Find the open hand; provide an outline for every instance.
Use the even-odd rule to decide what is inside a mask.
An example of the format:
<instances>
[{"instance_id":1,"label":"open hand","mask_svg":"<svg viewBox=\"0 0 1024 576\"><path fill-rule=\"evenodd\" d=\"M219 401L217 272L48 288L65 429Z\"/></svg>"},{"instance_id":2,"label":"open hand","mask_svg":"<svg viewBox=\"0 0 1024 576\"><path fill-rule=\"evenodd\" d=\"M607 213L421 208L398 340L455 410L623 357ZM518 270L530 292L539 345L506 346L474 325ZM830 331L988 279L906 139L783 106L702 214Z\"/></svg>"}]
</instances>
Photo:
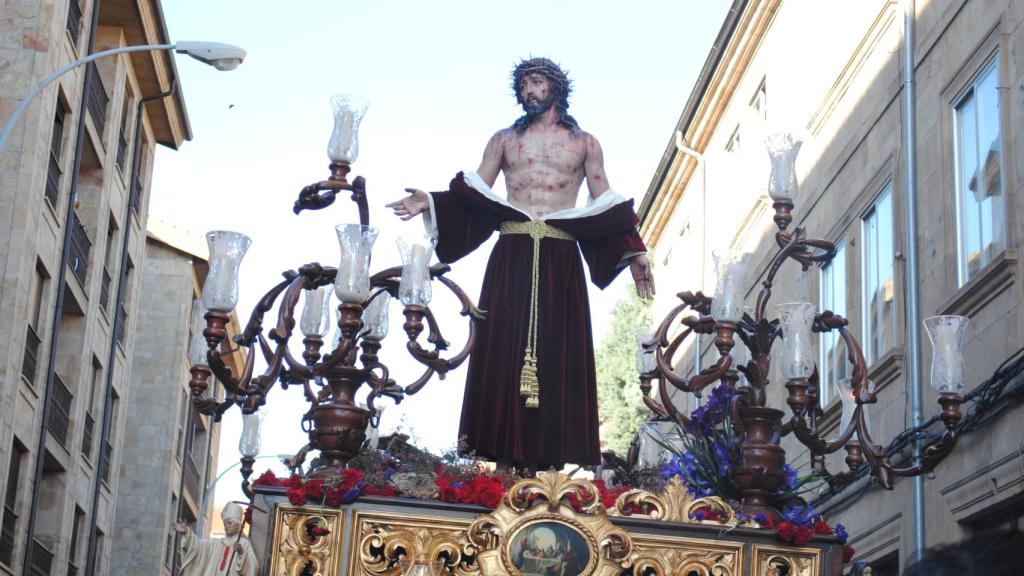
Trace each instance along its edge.
<instances>
[{"instance_id":1,"label":"open hand","mask_svg":"<svg viewBox=\"0 0 1024 576\"><path fill-rule=\"evenodd\" d=\"M188 529L185 524L180 522L176 522L172 524L174 531L180 534L184 534L187 533Z\"/></svg>"},{"instance_id":2,"label":"open hand","mask_svg":"<svg viewBox=\"0 0 1024 576\"><path fill-rule=\"evenodd\" d=\"M629 265L630 271L633 278L638 296L644 299L652 299L655 293L653 276L650 264L646 254L640 254L631 259Z\"/></svg>"},{"instance_id":3,"label":"open hand","mask_svg":"<svg viewBox=\"0 0 1024 576\"><path fill-rule=\"evenodd\" d=\"M411 195L395 202L386 204L386 207L393 209L395 215L400 217L403 220L408 220L425 211L429 210L429 200L427 194L421 190L412 188L407 188L404 190Z\"/></svg>"}]
</instances>

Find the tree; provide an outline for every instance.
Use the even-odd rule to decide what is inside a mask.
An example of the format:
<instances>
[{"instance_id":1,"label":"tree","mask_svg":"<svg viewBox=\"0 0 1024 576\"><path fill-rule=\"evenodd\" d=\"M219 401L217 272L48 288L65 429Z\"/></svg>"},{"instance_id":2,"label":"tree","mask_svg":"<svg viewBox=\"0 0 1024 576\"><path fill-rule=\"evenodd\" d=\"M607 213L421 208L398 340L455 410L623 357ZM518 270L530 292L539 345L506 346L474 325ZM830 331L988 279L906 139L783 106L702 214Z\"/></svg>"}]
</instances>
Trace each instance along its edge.
<instances>
[{"instance_id":1,"label":"tree","mask_svg":"<svg viewBox=\"0 0 1024 576\"><path fill-rule=\"evenodd\" d=\"M603 449L613 450L621 456L625 456L629 444L641 423L650 416L650 410L644 405L639 387L639 376L635 367L637 333L651 331L651 302L638 297L631 286L627 286L627 294L618 300L612 309L612 327L596 351L596 372L599 403L599 412Z\"/></svg>"}]
</instances>

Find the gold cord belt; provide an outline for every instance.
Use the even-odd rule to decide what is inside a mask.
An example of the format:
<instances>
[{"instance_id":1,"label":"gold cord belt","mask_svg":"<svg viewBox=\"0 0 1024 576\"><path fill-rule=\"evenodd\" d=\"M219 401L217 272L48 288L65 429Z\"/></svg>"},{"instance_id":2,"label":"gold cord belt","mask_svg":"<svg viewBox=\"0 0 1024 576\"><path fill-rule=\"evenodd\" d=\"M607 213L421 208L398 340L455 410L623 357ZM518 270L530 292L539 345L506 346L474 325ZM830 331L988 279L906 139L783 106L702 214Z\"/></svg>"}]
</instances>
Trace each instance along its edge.
<instances>
[{"instance_id":1,"label":"gold cord belt","mask_svg":"<svg viewBox=\"0 0 1024 576\"><path fill-rule=\"evenodd\" d=\"M537 376L536 342L537 338L540 248L541 240L547 238L575 241L575 237L540 220L522 221L511 221L502 223L500 229L501 234L528 234L533 240L532 271L528 337L520 379L520 394L525 398L525 408L539 408L539 382Z\"/></svg>"}]
</instances>

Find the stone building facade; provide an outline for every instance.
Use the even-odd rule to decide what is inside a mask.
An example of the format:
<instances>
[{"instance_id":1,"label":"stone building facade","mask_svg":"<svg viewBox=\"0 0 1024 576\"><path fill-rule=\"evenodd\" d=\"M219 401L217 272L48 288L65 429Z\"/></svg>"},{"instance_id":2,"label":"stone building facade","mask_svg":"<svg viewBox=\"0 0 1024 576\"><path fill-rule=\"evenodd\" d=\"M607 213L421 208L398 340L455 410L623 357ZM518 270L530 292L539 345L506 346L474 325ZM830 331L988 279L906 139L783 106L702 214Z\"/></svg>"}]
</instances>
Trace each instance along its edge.
<instances>
[{"instance_id":1,"label":"stone building facade","mask_svg":"<svg viewBox=\"0 0 1024 576\"><path fill-rule=\"evenodd\" d=\"M5 495L0 531L0 574L107 574L110 570L115 504L126 437L126 419L136 330L142 328L139 316L140 278L146 247L146 218L155 145L177 148L192 135L180 90L173 55L163 51L106 57L67 72L32 101L0 155L0 312L7 328L0 335L0 487ZM115 2L100 0L0 0L0 118L6 119L31 88L56 69L92 53L121 46L167 43L168 35L158 0Z\"/></svg>"},{"instance_id":2,"label":"stone building facade","mask_svg":"<svg viewBox=\"0 0 1024 576\"><path fill-rule=\"evenodd\" d=\"M863 348L880 400L870 411L876 440L884 444L912 424L907 348L909 329L919 336L924 419L938 412L935 394L928 385L931 348L924 327L907 325L908 295L916 292L921 319L940 314L968 315L966 354L968 390L989 378L1001 363L1021 348L1022 296L1018 244L1024 236L1024 220L1015 216L1024 206L1022 151L1015 139L1024 129L1022 4L1007 0L918 0L914 2L819 0L736 0L685 107L640 208L642 232L659 268L655 319L665 315L679 290L715 290L712 249L734 247L753 253L746 303L752 306L774 250L774 212L766 192L770 168L762 142L765 134L786 129L805 138L797 165L800 186L792 226L805 226L810 237L827 239L839 246L839 255L829 266L802 271L790 261L777 278L772 304L805 300L845 315ZM823 513L847 527L858 558L874 562L877 574L895 574L914 556L918 537L928 546L956 541L974 532L998 526L1021 525L1024 495L1020 421L1024 408L1016 406L964 437L957 448L923 484L923 523L915 522L914 480L898 478L891 492L863 482L818 502ZM840 409L831 382L849 373L829 336L820 336L817 363L823 378L824 432L836 436ZM718 360L708 336L700 349L691 344L677 370L684 373ZM907 162L916 178L917 229L907 230ZM907 282L908 233L916 238L919 282L911 287ZM783 378L773 366L768 405L785 408ZM905 76L905 7L912 19L911 73ZM785 443L790 460L806 469L808 454L790 441ZM907 76L912 77L915 127L906 121ZM843 471L842 450L828 459L830 470Z\"/></svg>"},{"instance_id":3,"label":"stone building facade","mask_svg":"<svg viewBox=\"0 0 1024 576\"><path fill-rule=\"evenodd\" d=\"M213 483L216 475L220 428L210 417L200 415L192 407L189 391L188 347L196 331L206 325L201 316L201 289L208 271L206 238L152 217L147 223L147 238L138 315L140 324L146 326L146 335L136 338L131 366L131 394L128 400L117 499L111 574L172 574L176 539L171 524L179 519L195 531L201 523L205 537L213 524ZM224 362L238 375L245 363L242 349L224 344ZM223 400L224 389L211 377L211 395ZM237 317L232 313L227 342L239 332Z\"/></svg>"}]
</instances>

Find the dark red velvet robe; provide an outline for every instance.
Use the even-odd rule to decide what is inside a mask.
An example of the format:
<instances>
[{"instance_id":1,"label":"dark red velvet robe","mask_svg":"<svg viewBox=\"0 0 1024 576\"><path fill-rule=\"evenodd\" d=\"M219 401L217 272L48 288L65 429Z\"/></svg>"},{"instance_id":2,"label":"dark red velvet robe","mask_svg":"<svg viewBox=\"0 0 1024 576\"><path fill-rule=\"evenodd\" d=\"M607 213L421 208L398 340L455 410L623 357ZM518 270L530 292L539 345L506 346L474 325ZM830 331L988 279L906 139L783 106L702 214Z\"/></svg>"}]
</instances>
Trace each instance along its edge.
<instances>
[{"instance_id":1,"label":"dark red velvet robe","mask_svg":"<svg viewBox=\"0 0 1024 576\"><path fill-rule=\"evenodd\" d=\"M600 463L596 380L589 304L580 252L587 261L592 281L602 289L612 282L624 265L623 256L646 250L636 230L637 219L630 199L595 215L571 219L547 219L547 223L576 236L577 242L546 237L541 244L537 339L540 408L525 408L519 392L519 380L527 338L531 283L533 239L527 234L501 235L490 256L481 288L479 307L487 313L469 362L459 434L476 455L497 461L526 466ZM437 255L442 262L451 263L473 251L497 231L503 221L528 221L528 215L483 195L465 182L461 172L451 183L449 191L432 193L434 221L438 232Z\"/></svg>"}]
</instances>

